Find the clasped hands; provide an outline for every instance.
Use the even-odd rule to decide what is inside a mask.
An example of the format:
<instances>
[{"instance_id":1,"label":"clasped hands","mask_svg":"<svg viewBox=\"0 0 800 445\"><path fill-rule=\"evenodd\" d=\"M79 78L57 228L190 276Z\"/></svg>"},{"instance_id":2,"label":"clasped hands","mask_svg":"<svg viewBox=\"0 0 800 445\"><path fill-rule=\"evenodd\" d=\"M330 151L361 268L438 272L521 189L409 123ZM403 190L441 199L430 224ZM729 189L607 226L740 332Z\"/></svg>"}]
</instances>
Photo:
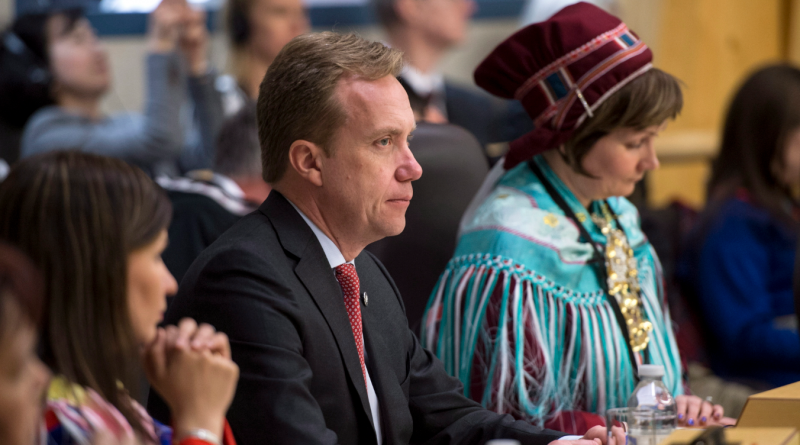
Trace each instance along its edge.
<instances>
[{"instance_id":1,"label":"clasped hands","mask_svg":"<svg viewBox=\"0 0 800 445\"><path fill-rule=\"evenodd\" d=\"M215 331L213 327L207 324L198 325L194 320L185 317L178 325L159 328L155 340L144 348L143 357L145 372L150 383L171 409L175 437L180 437L185 432L198 429L205 429L221 437L224 425L225 415L234 395L239 374L239 368L231 359L230 345L226 335Z\"/></svg>"}]
</instances>

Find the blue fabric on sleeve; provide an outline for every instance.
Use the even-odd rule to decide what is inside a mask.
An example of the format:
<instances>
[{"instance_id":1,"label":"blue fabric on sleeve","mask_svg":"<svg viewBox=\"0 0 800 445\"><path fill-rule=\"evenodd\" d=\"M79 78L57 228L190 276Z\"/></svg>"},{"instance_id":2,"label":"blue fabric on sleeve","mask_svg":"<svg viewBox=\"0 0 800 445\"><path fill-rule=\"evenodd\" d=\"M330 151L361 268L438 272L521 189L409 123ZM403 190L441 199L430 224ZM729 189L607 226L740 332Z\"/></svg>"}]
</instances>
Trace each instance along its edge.
<instances>
[{"instance_id":1,"label":"blue fabric on sleeve","mask_svg":"<svg viewBox=\"0 0 800 445\"><path fill-rule=\"evenodd\" d=\"M716 348L712 353L715 371L731 377L759 378L775 385L779 385L800 380L800 339L796 330L776 325L776 319L794 314L791 280L794 263L795 240L766 212L738 199L732 199L721 208L713 223L709 225L693 271L694 288Z\"/></svg>"}]
</instances>

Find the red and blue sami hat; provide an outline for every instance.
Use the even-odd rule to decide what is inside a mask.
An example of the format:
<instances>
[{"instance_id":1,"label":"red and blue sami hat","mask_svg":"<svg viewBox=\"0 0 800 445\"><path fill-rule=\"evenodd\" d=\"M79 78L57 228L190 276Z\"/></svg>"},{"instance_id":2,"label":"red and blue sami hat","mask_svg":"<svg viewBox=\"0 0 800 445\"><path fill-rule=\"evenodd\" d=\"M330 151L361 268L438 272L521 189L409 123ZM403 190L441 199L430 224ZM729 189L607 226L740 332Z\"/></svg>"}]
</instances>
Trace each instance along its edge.
<instances>
[{"instance_id":1,"label":"red and blue sami hat","mask_svg":"<svg viewBox=\"0 0 800 445\"><path fill-rule=\"evenodd\" d=\"M593 111L608 97L652 67L652 52L622 21L590 3L581 2L566 7L547 20L527 26L504 41L479 65L474 74L476 85L499 97L519 100L534 122L535 129L510 143L504 166L509 169L537 154L565 143L585 119L593 117Z\"/></svg>"}]
</instances>

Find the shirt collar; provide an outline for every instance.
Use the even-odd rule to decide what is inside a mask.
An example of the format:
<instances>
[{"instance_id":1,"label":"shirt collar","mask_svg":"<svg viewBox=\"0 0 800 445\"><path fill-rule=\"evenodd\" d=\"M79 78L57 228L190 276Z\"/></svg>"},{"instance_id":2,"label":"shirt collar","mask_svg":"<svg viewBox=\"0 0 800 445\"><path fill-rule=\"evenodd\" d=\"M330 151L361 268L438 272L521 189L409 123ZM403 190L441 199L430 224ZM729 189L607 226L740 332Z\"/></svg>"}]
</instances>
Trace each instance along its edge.
<instances>
[{"instance_id":1,"label":"shirt collar","mask_svg":"<svg viewBox=\"0 0 800 445\"><path fill-rule=\"evenodd\" d=\"M427 73L423 73L412 66L406 63L402 71L401 76L414 91L417 95L426 96L435 93L444 93L444 78L442 74L438 72Z\"/></svg>"},{"instance_id":2,"label":"shirt collar","mask_svg":"<svg viewBox=\"0 0 800 445\"><path fill-rule=\"evenodd\" d=\"M317 238L321 246L332 269L346 263L351 264L355 263L352 261L346 261L338 247L335 244L328 236L319 229L317 225L312 222L292 201L287 199L289 202L301 216L311 229Z\"/></svg>"},{"instance_id":3,"label":"shirt collar","mask_svg":"<svg viewBox=\"0 0 800 445\"><path fill-rule=\"evenodd\" d=\"M236 182L230 178L220 173L214 172L210 170L194 170L187 173L186 176L195 180L213 183L223 190L227 194L232 197L239 199L244 199L245 195L244 192Z\"/></svg>"}]
</instances>

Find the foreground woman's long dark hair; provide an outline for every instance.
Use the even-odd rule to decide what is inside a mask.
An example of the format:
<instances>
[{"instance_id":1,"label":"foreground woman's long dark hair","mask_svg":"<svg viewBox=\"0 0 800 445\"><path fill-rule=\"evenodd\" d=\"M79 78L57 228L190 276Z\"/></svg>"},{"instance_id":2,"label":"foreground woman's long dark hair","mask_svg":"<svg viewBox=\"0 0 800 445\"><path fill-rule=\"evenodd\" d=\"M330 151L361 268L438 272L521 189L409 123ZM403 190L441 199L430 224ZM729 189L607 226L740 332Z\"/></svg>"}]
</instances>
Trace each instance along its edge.
<instances>
[{"instance_id":1,"label":"foreground woman's long dark hair","mask_svg":"<svg viewBox=\"0 0 800 445\"><path fill-rule=\"evenodd\" d=\"M0 186L0 238L17 245L30 256L46 277L45 292L48 302L43 321L43 358L55 373L63 375L69 381L94 390L123 414L134 429L143 433L140 415L132 405L129 394L135 396L141 374L137 344L132 330L127 302L127 260L129 253L153 241L168 225L171 218L171 205L164 191L139 169L120 160L74 152L55 152L27 159L14 168L9 176Z\"/></svg>"}]
</instances>

